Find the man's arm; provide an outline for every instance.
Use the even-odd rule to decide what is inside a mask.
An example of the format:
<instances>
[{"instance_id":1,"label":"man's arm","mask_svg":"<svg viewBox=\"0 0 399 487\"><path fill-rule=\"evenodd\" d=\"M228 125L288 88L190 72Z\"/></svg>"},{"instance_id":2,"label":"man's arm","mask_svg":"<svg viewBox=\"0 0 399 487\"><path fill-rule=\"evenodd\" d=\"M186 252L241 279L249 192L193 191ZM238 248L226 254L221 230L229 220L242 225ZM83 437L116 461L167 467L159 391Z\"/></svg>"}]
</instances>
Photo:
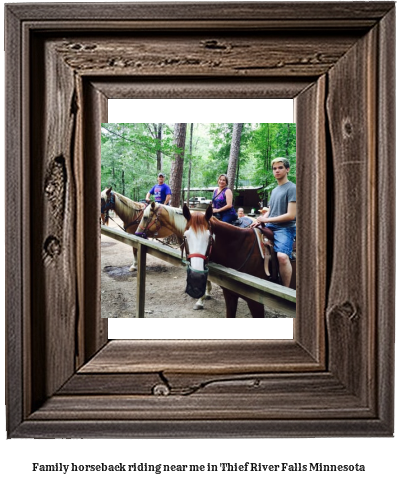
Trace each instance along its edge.
<instances>
[{"instance_id":1,"label":"man's arm","mask_svg":"<svg viewBox=\"0 0 399 487\"><path fill-rule=\"evenodd\" d=\"M171 199L171 194L167 194L165 200L164 204L167 205Z\"/></svg>"},{"instance_id":2,"label":"man's arm","mask_svg":"<svg viewBox=\"0 0 399 487\"><path fill-rule=\"evenodd\" d=\"M288 204L287 213L277 216L268 218L268 214L267 212L265 216L261 216L257 218L258 221L266 223L281 223L291 221L295 219L296 217L296 202L289 202Z\"/></svg>"},{"instance_id":3,"label":"man's arm","mask_svg":"<svg viewBox=\"0 0 399 487\"><path fill-rule=\"evenodd\" d=\"M147 194L145 199L149 202L150 200L151 195L154 194L154 190L155 186L151 188Z\"/></svg>"}]
</instances>

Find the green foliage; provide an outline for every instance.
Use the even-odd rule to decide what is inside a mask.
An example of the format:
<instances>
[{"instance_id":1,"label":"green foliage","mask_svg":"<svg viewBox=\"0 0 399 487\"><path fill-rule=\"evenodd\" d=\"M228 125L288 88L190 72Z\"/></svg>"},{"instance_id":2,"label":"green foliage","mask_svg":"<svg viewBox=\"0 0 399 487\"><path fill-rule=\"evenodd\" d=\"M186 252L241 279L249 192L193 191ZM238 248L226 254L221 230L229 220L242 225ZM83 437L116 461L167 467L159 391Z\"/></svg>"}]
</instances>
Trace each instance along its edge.
<instances>
[{"instance_id":1,"label":"green foliage","mask_svg":"<svg viewBox=\"0 0 399 487\"><path fill-rule=\"evenodd\" d=\"M148 191L157 181L157 151L161 151L163 159L162 170L166 175L166 183L169 183L170 170L176 151L173 135L173 124L163 124L162 142L156 136L155 123L142 124L134 123L102 123L101 142L101 187L110 186L136 201L143 199ZM276 157L286 157L291 163L289 179L296 183L295 171L296 167L296 131L295 124L257 124L245 123L242 131L239 164L235 186L263 186L269 194L276 184L271 169L271 161ZM192 164L190 188L216 186L219 174L227 172L234 123L210 124L194 123L193 128L193 149L191 158ZM188 123L182 186L187 188L189 161L189 125ZM209 193L197 194L209 197Z\"/></svg>"}]
</instances>

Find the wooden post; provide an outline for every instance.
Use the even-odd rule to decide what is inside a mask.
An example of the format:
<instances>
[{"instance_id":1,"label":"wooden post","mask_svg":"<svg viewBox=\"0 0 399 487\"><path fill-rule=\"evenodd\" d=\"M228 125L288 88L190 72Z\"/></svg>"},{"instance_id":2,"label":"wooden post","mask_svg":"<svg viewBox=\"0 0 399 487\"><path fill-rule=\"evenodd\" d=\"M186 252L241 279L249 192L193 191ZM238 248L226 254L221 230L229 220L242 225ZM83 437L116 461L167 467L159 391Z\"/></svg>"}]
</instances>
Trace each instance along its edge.
<instances>
[{"instance_id":1,"label":"wooden post","mask_svg":"<svg viewBox=\"0 0 399 487\"><path fill-rule=\"evenodd\" d=\"M146 246L140 243L138 244L137 259L137 284L136 307L136 318L144 318L145 298L145 292L146 270L146 259L147 251Z\"/></svg>"}]
</instances>

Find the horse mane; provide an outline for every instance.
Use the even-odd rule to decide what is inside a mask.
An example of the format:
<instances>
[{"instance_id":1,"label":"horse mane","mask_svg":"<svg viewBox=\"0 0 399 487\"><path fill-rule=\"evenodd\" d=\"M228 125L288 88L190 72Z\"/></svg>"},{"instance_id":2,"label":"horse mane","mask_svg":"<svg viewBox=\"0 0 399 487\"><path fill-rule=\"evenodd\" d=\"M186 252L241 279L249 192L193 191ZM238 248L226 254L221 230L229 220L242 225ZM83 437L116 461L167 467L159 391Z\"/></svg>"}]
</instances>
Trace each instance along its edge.
<instances>
[{"instance_id":1,"label":"horse mane","mask_svg":"<svg viewBox=\"0 0 399 487\"><path fill-rule=\"evenodd\" d=\"M173 207L166 205L164 205L164 209L167 211L169 219L170 224L174 227L175 227L178 232L182 235L183 235L186 228L187 221L184 216L181 209L179 208Z\"/></svg>"},{"instance_id":2,"label":"horse mane","mask_svg":"<svg viewBox=\"0 0 399 487\"><path fill-rule=\"evenodd\" d=\"M195 212L191 213L191 218L189 222L187 223L187 227L193 228L194 232L196 232L206 230L208 230L209 226L208 222L206 219L204 214L199 212Z\"/></svg>"},{"instance_id":3,"label":"horse mane","mask_svg":"<svg viewBox=\"0 0 399 487\"><path fill-rule=\"evenodd\" d=\"M119 198L121 202L129 208L133 210L138 211L142 208L140 204L131 200L125 196L122 195L114 191L114 194Z\"/></svg>"}]
</instances>

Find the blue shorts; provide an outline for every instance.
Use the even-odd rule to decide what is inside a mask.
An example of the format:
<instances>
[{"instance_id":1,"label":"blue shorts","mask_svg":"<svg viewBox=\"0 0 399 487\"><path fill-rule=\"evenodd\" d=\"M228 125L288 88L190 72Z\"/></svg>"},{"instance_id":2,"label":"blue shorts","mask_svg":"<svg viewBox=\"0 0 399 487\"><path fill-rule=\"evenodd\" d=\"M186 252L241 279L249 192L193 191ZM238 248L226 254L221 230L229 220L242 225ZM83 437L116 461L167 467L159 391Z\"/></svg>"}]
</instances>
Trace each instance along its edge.
<instances>
[{"instance_id":1,"label":"blue shorts","mask_svg":"<svg viewBox=\"0 0 399 487\"><path fill-rule=\"evenodd\" d=\"M272 230L274 234L274 248L275 252L280 252L285 254L292 258L293 243L296 236L296 226L290 227L280 227L270 223L267 223L266 226Z\"/></svg>"}]
</instances>

